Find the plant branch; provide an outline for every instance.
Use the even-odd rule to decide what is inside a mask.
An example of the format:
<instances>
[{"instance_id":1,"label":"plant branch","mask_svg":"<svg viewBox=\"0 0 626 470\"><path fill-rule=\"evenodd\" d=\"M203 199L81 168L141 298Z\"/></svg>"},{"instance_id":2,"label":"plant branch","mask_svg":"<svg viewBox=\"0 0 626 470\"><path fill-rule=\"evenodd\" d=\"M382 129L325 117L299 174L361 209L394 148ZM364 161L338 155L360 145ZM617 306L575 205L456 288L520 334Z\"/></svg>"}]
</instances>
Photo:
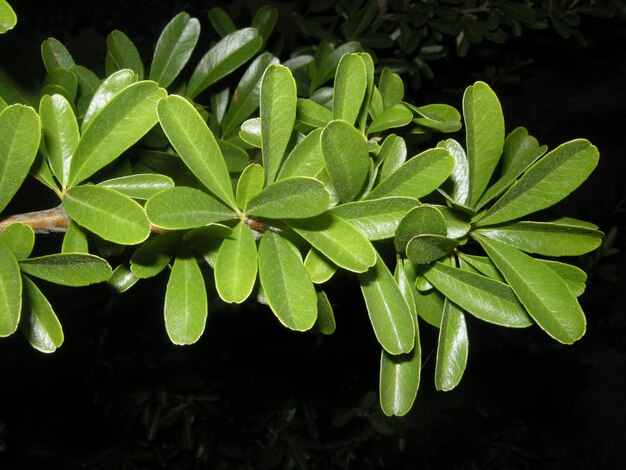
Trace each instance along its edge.
<instances>
[{"instance_id":1,"label":"plant branch","mask_svg":"<svg viewBox=\"0 0 626 470\"><path fill-rule=\"evenodd\" d=\"M62 206L60 205L50 209L19 214L9 216L0 220L0 231L10 224L18 222L31 227L35 233L43 234L53 232L66 232L69 223L69 219Z\"/></svg>"}]
</instances>

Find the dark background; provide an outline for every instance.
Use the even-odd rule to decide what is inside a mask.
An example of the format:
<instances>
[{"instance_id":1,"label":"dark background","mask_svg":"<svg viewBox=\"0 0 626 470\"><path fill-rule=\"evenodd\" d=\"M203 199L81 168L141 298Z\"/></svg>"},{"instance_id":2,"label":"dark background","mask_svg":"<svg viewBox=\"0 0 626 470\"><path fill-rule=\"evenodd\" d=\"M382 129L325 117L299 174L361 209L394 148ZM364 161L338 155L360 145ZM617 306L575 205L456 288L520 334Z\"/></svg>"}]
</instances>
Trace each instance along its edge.
<instances>
[{"instance_id":1,"label":"dark background","mask_svg":"<svg viewBox=\"0 0 626 470\"><path fill-rule=\"evenodd\" d=\"M180 348L168 342L161 317L165 278L142 283L125 295L112 298L105 288L67 290L44 285L65 328L65 344L53 355L38 354L19 335L0 341L0 420L4 425L0 469L157 468L167 461L167 468L289 468L292 464L317 468L407 468L616 469L625 466L626 392L626 324L624 308L624 254L605 256L593 254L573 261L589 271L588 289L581 301L588 318L588 334L573 346L560 346L535 327L525 331L505 331L468 318L471 344L467 374L454 392L436 393L433 385L435 330L422 323L424 364L421 386L413 411L404 419L386 419L379 413L376 394L379 353L355 279L347 275L335 281L329 294L337 317L337 334L329 337L285 331L264 307L249 303L239 309L212 303L206 333L196 345ZM557 212L597 223L603 231L619 230L615 246L622 249L625 216L626 26L618 20L585 19L581 29L590 44L582 48L574 39L562 40L552 30L527 32L520 38L495 47L475 47L464 60L452 54L433 66L436 78L410 93L417 104L445 101L460 107L463 88L477 79L491 80L501 100L508 130L522 125L550 148L573 138L586 137L600 149L601 159L597 171ZM206 11L219 4L242 18L237 25L246 26L247 4L120 0L109 2L11 2L18 13L18 28L0 38L2 62L37 64L35 74L43 76L38 47L50 35L62 40L78 62L102 72L106 34L115 28L126 32L148 59L160 30L173 15L184 10L200 19L206 44L212 39ZM302 2L274 2L282 14L277 30L286 37L284 51L304 40L296 35L289 13ZM501 65L514 57L533 62L514 71L519 80L485 76L489 65Z\"/></svg>"}]
</instances>

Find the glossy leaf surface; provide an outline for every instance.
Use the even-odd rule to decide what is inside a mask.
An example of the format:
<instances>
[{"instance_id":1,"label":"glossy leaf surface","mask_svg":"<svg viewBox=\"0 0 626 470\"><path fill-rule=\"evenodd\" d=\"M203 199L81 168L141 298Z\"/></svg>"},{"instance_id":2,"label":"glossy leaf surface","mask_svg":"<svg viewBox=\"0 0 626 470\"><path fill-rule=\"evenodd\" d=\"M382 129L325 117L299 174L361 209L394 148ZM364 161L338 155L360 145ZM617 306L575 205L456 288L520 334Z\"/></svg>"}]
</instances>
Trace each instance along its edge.
<instances>
[{"instance_id":1,"label":"glossy leaf surface","mask_svg":"<svg viewBox=\"0 0 626 470\"><path fill-rule=\"evenodd\" d=\"M87 126L92 119L111 99L128 86L139 81L137 76L132 70L124 69L116 72L106 78L95 90L83 117L81 124L81 132L84 132Z\"/></svg>"},{"instance_id":2,"label":"glossy leaf surface","mask_svg":"<svg viewBox=\"0 0 626 470\"><path fill-rule=\"evenodd\" d=\"M5 337L14 333L18 326L22 304L22 285L19 265L14 255L8 247L0 240L0 337Z\"/></svg>"},{"instance_id":3,"label":"glossy leaf surface","mask_svg":"<svg viewBox=\"0 0 626 470\"><path fill-rule=\"evenodd\" d=\"M24 297L22 314L19 327L25 337L32 347L43 353L51 353L61 346L64 340L63 330L61 325L49 302L36 285L27 276L22 276L23 289Z\"/></svg>"},{"instance_id":4,"label":"glossy leaf surface","mask_svg":"<svg viewBox=\"0 0 626 470\"><path fill-rule=\"evenodd\" d=\"M337 269L337 267L318 251L313 248L310 249L304 261L305 268L311 280L316 284L321 284L326 282L333 276Z\"/></svg>"},{"instance_id":5,"label":"glossy leaf surface","mask_svg":"<svg viewBox=\"0 0 626 470\"><path fill-rule=\"evenodd\" d=\"M35 277L57 284L76 287L81 286L85 286L106 281L111 276L112 272L111 268L106 260L94 255L78 253L62 253L30 258L19 262L21 271Z\"/></svg>"},{"instance_id":6,"label":"glossy leaf surface","mask_svg":"<svg viewBox=\"0 0 626 470\"><path fill-rule=\"evenodd\" d=\"M455 161L454 167L450 177L452 188L450 196L457 202L462 205L468 204L470 186L469 171L469 162L465 151L459 143L453 139L449 139L444 141L439 142L437 146L447 149Z\"/></svg>"},{"instance_id":7,"label":"glossy leaf surface","mask_svg":"<svg viewBox=\"0 0 626 470\"><path fill-rule=\"evenodd\" d=\"M438 390L449 391L456 387L460 381L466 368L469 346L466 321L462 310L448 300L446 300L444 306L441 326L440 327L437 351L435 371L435 385Z\"/></svg>"},{"instance_id":8,"label":"glossy leaf surface","mask_svg":"<svg viewBox=\"0 0 626 470\"><path fill-rule=\"evenodd\" d=\"M72 68L75 64L74 60L65 46L58 40L54 38L49 38L42 42L41 53L44 64L48 73L58 68L67 69Z\"/></svg>"},{"instance_id":9,"label":"glossy leaf surface","mask_svg":"<svg viewBox=\"0 0 626 470\"><path fill-rule=\"evenodd\" d=\"M433 234L421 234L412 238L407 245L406 250L407 257L416 265L426 264L437 260L451 253L458 244L457 240L451 239L445 236Z\"/></svg>"},{"instance_id":10,"label":"glossy leaf surface","mask_svg":"<svg viewBox=\"0 0 626 470\"><path fill-rule=\"evenodd\" d=\"M405 106L399 104L385 110L376 116L370 125L367 130L368 134L377 133L390 129L402 127L410 123L413 117L412 112Z\"/></svg>"},{"instance_id":11,"label":"glossy leaf surface","mask_svg":"<svg viewBox=\"0 0 626 470\"><path fill-rule=\"evenodd\" d=\"M170 177L158 174L135 174L133 175L125 176L112 179L99 183L98 186L115 190L132 198L145 200L166 189L172 188L175 184Z\"/></svg>"},{"instance_id":12,"label":"glossy leaf surface","mask_svg":"<svg viewBox=\"0 0 626 470\"><path fill-rule=\"evenodd\" d=\"M254 234L242 220L233 230L231 235L222 242L215 261L215 282L218 293L225 302L232 303L241 303L249 297L254 287L257 275L257 249Z\"/></svg>"},{"instance_id":13,"label":"glossy leaf surface","mask_svg":"<svg viewBox=\"0 0 626 470\"><path fill-rule=\"evenodd\" d=\"M17 17L14 11L10 5L6 0L0 0L0 34L6 33L6 32L14 27L17 23Z\"/></svg>"},{"instance_id":14,"label":"glossy leaf surface","mask_svg":"<svg viewBox=\"0 0 626 470\"><path fill-rule=\"evenodd\" d=\"M153 277L160 273L170 262L177 250L181 238L181 234L176 232L167 232L156 234L140 246L133 254L130 259L130 269L133 275L141 279Z\"/></svg>"},{"instance_id":15,"label":"glossy leaf surface","mask_svg":"<svg viewBox=\"0 0 626 470\"><path fill-rule=\"evenodd\" d=\"M406 246L413 237L423 234L442 235L446 235L447 229L445 220L440 210L431 206L419 206L409 211L401 220L395 233L394 244L397 252L402 253L406 250Z\"/></svg>"},{"instance_id":16,"label":"glossy leaf surface","mask_svg":"<svg viewBox=\"0 0 626 470\"><path fill-rule=\"evenodd\" d=\"M12 223L0 231L0 240L14 255L18 262L29 257L33 249L35 240L34 230L31 227L20 223Z\"/></svg>"},{"instance_id":17,"label":"glossy leaf surface","mask_svg":"<svg viewBox=\"0 0 626 470\"><path fill-rule=\"evenodd\" d=\"M264 172L263 167L257 164L250 164L241 174L237 183L236 194L236 200L238 207L245 211L249 202L252 198L260 193L264 185Z\"/></svg>"},{"instance_id":18,"label":"glossy leaf surface","mask_svg":"<svg viewBox=\"0 0 626 470\"><path fill-rule=\"evenodd\" d=\"M324 167L324 161L321 148L320 139L323 129L315 129L310 133L292 149L285 161L278 176L278 180L294 176L308 176L315 177Z\"/></svg>"},{"instance_id":19,"label":"glossy leaf surface","mask_svg":"<svg viewBox=\"0 0 626 470\"><path fill-rule=\"evenodd\" d=\"M290 218L298 219L316 216L326 211L330 204L330 195L324 185L316 179L307 177L293 177L274 182L269 185L248 202L246 213L252 216L277 219Z\"/></svg>"},{"instance_id":20,"label":"glossy leaf surface","mask_svg":"<svg viewBox=\"0 0 626 470\"><path fill-rule=\"evenodd\" d=\"M332 109L333 119L346 121L349 125L354 125L359 113L367 88L367 78L365 64L362 58L357 54L345 54L339 62L335 75L334 90L332 105Z\"/></svg>"},{"instance_id":21,"label":"glossy leaf surface","mask_svg":"<svg viewBox=\"0 0 626 470\"><path fill-rule=\"evenodd\" d=\"M107 45L110 56L118 69L129 69L134 71L137 75L139 80L143 80L144 68L139 52L134 44L122 31L114 30L107 36Z\"/></svg>"}]
</instances>

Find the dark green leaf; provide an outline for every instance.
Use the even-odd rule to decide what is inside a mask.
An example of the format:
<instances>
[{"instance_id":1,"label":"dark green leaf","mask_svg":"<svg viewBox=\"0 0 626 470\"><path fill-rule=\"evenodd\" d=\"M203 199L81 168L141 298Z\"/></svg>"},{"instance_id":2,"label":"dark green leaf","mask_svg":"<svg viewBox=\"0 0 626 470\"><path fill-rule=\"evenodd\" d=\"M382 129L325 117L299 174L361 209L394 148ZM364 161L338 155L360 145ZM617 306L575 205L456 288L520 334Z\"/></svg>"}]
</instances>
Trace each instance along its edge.
<instances>
[{"instance_id":1,"label":"dark green leaf","mask_svg":"<svg viewBox=\"0 0 626 470\"><path fill-rule=\"evenodd\" d=\"M223 9L219 7L214 7L209 10L208 15L211 24L218 34L222 37L224 37L236 31L237 27L228 13Z\"/></svg>"},{"instance_id":2,"label":"dark green leaf","mask_svg":"<svg viewBox=\"0 0 626 470\"><path fill-rule=\"evenodd\" d=\"M316 323L320 332L325 335L330 335L334 333L336 326L333 310L331 305L326 295L323 291L316 292L318 302L317 303L317 309L318 311Z\"/></svg>"},{"instance_id":3,"label":"dark green leaf","mask_svg":"<svg viewBox=\"0 0 626 470\"><path fill-rule=\"evenodd\" d=\"M139 279L132 272L128 263L128 262L120 264L116 267L111 276L107 281L107 287L112 291L117 294L125 292L131 288Z\"/></svg>"},{"instance_id":4,"label":"dark green leaf","mask_svg":"<svg viewBox=\"0 0 626 470\"><path fill-rule=\"evenodd\" d=\"M447 229L445 220L440 210L431 206L421 206L411 209L401 220L395 233L394 243L397 253L404 253L407 245L412 238L420 234L447 235Z\"/></svg>"},{"instance_id":5,"label":"dark green leaf","mask_svg":"<svg viewBox=\"0 0 626 470\"><path fill-rule=\"evenodd\" d=\"M469 345L466 322L463 311L447 299L444 304L443 313L439 334L435 371L435 385L438 390L449 391L456 387L462 378L467 362Z\"/></svg>"},{"instance_id":6,"label":"dark green leaf","mask_svg":"<svg viewBox=\"0 0 626 470\"><path fill-rule=\"evenodd\" d=\"M22 304L22 284L18 262L11 250L0 239L0 337L4 337L9 336L15 332L18 326Z\"/></svg>"},{"instance_id":7,"label":"dark green leaf","mask_svg":"<svg viewBox=\"0 0 626 470\"><path fill-rule=\"evenodd\" d=\"M71 55L64 45L61 42L54 38L47 38L42 44L41 49L41 53L44 64L47 71L49 73L58 68L65 69L71 69L75 64Z\"/></svg>"},{"instance_id":8,"label":"dark green leaf","mask_svg":"<svg viewBox=\"0 0 626 470\"><path fill-rule=\"evenodd\" d=\"M180 233L174 232L168 232L164 233L158 233L144 243L135 251L130 259L130 269L133 275L141 279L153 277L160 273L170 262L174 256L179 245L181 237Z\"/></svg>"},{"instance_id":9,"label":"dark green leaf","mask_svg":"<svg viewBox=\"0 0 626 470\"><path fill-rule=\"evenodd\" d=\"M407 245L406 250L407 257L416 265L427 264L446 256L454 250L458 244L457 240L451 239L441 235L425 234L421 234L412 238Z\"/></svg>"},{"instance_id":10,"label":"dark green leaf","mask_svg":"<svg viewBox=\"0 0 626 470\"><path fill-rule=\"evenodd\" d=\"M34 283L27 276L22 276L24 298L22 314L19 327L22 332L32 347L43 353L52 353L63 344L64 338L62 327L50 304L46 298Z\"/></svg>"},{"instance_id":11,"label":"dark green leaf","mask_svg":"<svg viewBox=\"0 0 626 470\"><path fill-rule=\"evenodd\" d=\"M380 74L379 89L382 99L384 109L388 109L400 103L404 97L404 84L400 76L389 69L386 66Z\"/></svg>"},{"instance_id":12,"label":"dark green leaf","mask_svg":"<svg viewBox=\"0 0 626 470\"><path fill-rule=\"evenodd\" d=\"M89 253L89 247L86 232L75 222L70 220L63 239L62 248L62 253Z\"/></svg>"},{"instance_id":13,"label":"dark green leaf","mask_svg":"<svg viewBox=\"0 0 626 470\"><path fill-rule=\"evenodd\" d=\"M233 230L231 236L224 239L219 249L215 262L215 281L217 292L224 301L230 303L241 303L249 297L254 287L257 275L257 249L254 235L245 222L241 221Z\"/></svg>"},{"instance_id":14,"label":"dark green leaf","mask_svg":"<svg viewBox=\"0 0 626 470\"><path fill-rule=\"evenodd\" d=\"M129 69L134 71L137 75L139 80L143 80L144 68L139 52L134 44L122 31L114 30L107 36L107 42L108 52L117 68L118 69Z\"/></svg>"},{"instance_id":15,"label":"dark green leaf","mask_svg":"<svg viewBox=\"0 0 626 470\"><path fill-rule=\"evenodd\" d=\"M273 30L278 18L278 12L275 7L268 5L263 5L256 12L252 20L251 26L257 30L262 38L264 43L266 43Z\"/></svg>"},{"instance_id":16,"label":"dark green leaf","mask_svg":"<svg viewBox=\"0 0 626 470\"><path fill-rule=\"evenodd\" d=\"M345 54L357 52L361 52L361 45L357 42L352 41L344 44L335 49L329 50L321 57L315 73L311 80L310 88L309 90L310 94L319 88L322 84L331 79L334 75L338 64L340 60Z\"/></svg>"}]
</instances>

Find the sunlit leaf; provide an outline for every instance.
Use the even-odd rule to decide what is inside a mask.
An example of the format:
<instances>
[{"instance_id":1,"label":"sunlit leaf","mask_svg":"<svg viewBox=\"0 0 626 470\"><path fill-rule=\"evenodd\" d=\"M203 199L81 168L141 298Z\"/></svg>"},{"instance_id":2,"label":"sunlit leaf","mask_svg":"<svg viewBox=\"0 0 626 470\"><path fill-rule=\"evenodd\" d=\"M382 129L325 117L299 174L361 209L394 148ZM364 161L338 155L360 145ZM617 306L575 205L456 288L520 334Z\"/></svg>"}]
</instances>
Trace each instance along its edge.
<instances>
[{"instance_id":1,"label":"sunlit leaf","mask_svg":"<svg viewBox=\"0 0 626 470\"><path fill-rule=\"evenodd\" d=\"M85 286L106 281L112 275L112 270L106 260L94 255L78 253L60 253L38 257L35 257L20 261L20 267L21 271L35 277L57 284L69 286Z\"/></svg>"},{"instance_id":2,"label":"sunlit leaf","mask_svg":"<svg viewBox=\"0 0 626 470\"><path fill-rule=\"evenodd\" d=\"M379 89L382 99L384 109L388 109L400 103L404 97L404 84L401 77L386 67L385 67L380 74Z\"/></svg>"},{"instance_id":3,"label":"sunlit leaf","mask_svg":"<svg viewBox=\"0 0 626 470\"><path fill-rule=\"evenodd\" d=\"M321 284L326 282L333 276L337 269L337 267L318 251L313 248L310 249L304 261L305 268L311 280L316 284Z\"/></svg>"},{"instance_id":4,"label":"sunlit leaf","mask_svg":"<svg viewBox=\"0 0 626 470\"><path fill-rule=\"evenodd\" d=\"M246 214L257 217L280 219L289 218L298 219L316 216L326 211L330 204L330 195L324 185L316 179L308 177L292 177L277 181L268 185L260 192L249 200L247 205Z\"/></svg>"},{"instance_id":5,"label":"sunlit leaf","mask_svg":"<svg viewBox=\"0 0 626 470\"><path fill-rule=\"evenodd\" d=\"M315 177L324 167L324 162L321 148L320 139L323 129L315 129L294 147L287 157L278 175L278 180L295 176L308 176Z\"/></svg>"},{"instance_id":6,"label":"sunlit leaf","mask_svg":"<svg viewBox=\"0 0 626 470\"><path fill-rule=\"evenodd\" d=\"M394 134L391 134L386 137L378 153L377 157L380 164L378 175L379 180L383 180L401 166L407 160L407 150L406 143L403 138L399 137Z\"/></svg>"},{"instance_id":7,"label":"sunlit leaf","mask_svg":"<svg viewBox=\"0 0 626 470\"><path fill-rule=\"evenodd\" d=\"M394 106L386 109L375 117L367 130L367 134L378 133L390 129L402 127L410 123L413 116L412 112L405 106L401 104L398 104Z\"/></svg>"},{"instance_id":8,"label":"sunlit leaf","mask_svg":"<svg viewBox=\"0 0 626 470\"><path fill-rule=\"evenodd\" d=\"M264 172L263 167L257 164L250 164L241 174L238 181L236 191L236 200L238 207L245 211L250 200L262 191L264 184Z\"/></svg>"},{"instance_id":9,"label":"sunlit leaf","mask_svg":"<svg viewBox=\"0 0 626 470\"><path fill-rule=\"evenodd\" d=\"M224 302L233 303L241 303L249 297L254 287L257 276L257 250L255 238L250 229L242 220L233 230L231 236L224 239L219 249L215 262L215 282L218 293Z\"/></svg>"},{"instance_id":10,"label":"sunlit leaf","mask_svg":"<svg viewBox=\"0 0 626 470\"><path fill-rule=\"evenodd\" d=\"M98 186L113 189L134 199L148 199L159 192L173 187L174 183L170 177L158 174L135 174L133 175L125 176L107 180L98 184Z\"/></svg>"},{"instance_id":11,"label":"sunlit leaf","mask_svg":"<svg viewBox=\"0 0 626 470\"><path fill-rule=\"evenodd\" d=\"M334 91L332 105L332 109L333 119L340 119L346 121L349 125L354 125L360 110L367 88L367 75L364 61L359 55L354 53L344 55L339 62L335 75Z\"/></svg>"}]
</instances>

